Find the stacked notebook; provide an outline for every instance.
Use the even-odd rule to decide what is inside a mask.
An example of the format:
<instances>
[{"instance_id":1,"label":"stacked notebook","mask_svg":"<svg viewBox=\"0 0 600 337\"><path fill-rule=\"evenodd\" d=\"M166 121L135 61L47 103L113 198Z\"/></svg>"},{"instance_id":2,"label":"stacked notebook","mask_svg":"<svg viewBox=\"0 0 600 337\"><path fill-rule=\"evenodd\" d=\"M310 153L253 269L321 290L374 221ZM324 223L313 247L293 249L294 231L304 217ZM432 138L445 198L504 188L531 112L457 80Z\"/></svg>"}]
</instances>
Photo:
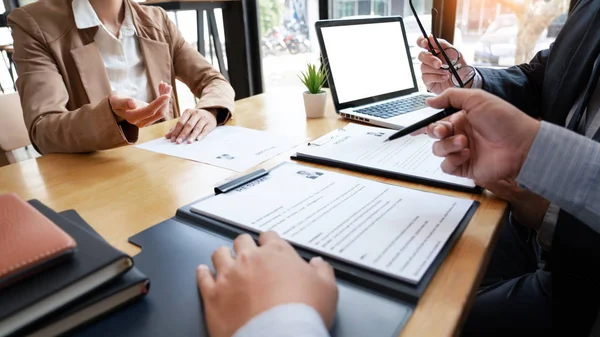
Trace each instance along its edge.
<instances>
[{"instance_id":1,"label":"stacked notebook","mask_svg":"<svg viewBox=\"0 0 600 337\"><path fill-rule=\"evenodd\" d=\"M54 336L62 334L93 320L147 293L149 284L148 278L133 267L133 260L127 255L108 244L83 221L77 221L75 212L60 215L36 200L26 202L15 194L0 195L0 278L0 336Z\"/></svg>"}]
</instances>

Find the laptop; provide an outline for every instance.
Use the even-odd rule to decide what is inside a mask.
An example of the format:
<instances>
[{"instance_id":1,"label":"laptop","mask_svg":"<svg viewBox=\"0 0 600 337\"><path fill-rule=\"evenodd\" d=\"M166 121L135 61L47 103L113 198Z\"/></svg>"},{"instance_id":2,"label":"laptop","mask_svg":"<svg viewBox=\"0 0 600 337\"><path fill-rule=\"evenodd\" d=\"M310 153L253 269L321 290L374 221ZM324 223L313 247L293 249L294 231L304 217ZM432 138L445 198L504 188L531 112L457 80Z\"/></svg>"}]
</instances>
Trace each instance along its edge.
<instances>
[{"instance_id":1,"label":"laptop","mask_svg":"<svg viewBox=\"0 0 600 337\"><path fill-rule=\"evenodd\" d=\"M315 26L323 60L328 74L328 82L337 113L345 118L392 129L401 129L424 119L441 110L427 107L425 100L435 95L428 93L419 92L414 71L407 38L402 18L398 16L386 17L325 20L317 21Z\"/></svg>"}]
</instances>

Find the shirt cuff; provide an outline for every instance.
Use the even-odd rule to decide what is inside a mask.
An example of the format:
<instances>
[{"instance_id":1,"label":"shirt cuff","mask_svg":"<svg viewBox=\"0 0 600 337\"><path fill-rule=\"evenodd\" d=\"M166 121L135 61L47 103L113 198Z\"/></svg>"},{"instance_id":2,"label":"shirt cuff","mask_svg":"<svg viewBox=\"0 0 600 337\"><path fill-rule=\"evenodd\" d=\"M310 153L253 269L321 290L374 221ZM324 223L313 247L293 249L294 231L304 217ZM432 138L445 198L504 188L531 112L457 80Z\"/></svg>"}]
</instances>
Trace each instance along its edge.
<instances>
[{"instance_id":1,"label":"shirt cuff","mask_svg":"<svg viewBox=\"0 0 600 337\"><path fill-rule=\"evenodd\" d=\"M217 121L217 125L223 125L228 122L231 117L231 113L228 109L224 108L218 108L215 116Z\"/></svg>"},{"instance_id":2,"label":"shirt cuff","mask_svg":"<svg viewBox=\"0 0 600 337\"><path fill-rule=\"evenodd\" d=\"M475 67L475 74L471 88L474 89L481 89L483 86L483 79L481 75L477 69Z\"/></svg>"},{"instance_id":3,"label":"shirt cuff","mask_svg":"<svg viewBox=\"0 0 600 337\"><path fill-rule=\"evenodd\" d=\"M232 337L302 337L328 337L329 335L320 315L311 307L307 305L298 303L290 303L277 306L266 311L253 318L238 330Z\"/></svg>"},{"instance_id":4,"label":"shirt cuff","mask_svg":"<svg viewBox=\"0 0 600 337\"><path fill-rule=\"evenodd\" d=\"M527 156L525 162L516 179L520 186L533 192L556 204L562 209L589 225L596 222L597 218L595 201L600 173L600 165L597 160L600 156L600 145L594 141L584 137L569 130L543 121Z\"/></svg>"},{"instance_id":5,"label":"shirt cuff","mask_svg":"<svg viewBox=\"0 0 600 337\"><path fill-rule=\"evenodd\" d=\"M541 226L537 233L536 239L538 243L544 250L549 252L551 248L553 238L554 230L556 226L560 209L556 204L550 204L543 219Z\"/></svg>"}]
</instances>

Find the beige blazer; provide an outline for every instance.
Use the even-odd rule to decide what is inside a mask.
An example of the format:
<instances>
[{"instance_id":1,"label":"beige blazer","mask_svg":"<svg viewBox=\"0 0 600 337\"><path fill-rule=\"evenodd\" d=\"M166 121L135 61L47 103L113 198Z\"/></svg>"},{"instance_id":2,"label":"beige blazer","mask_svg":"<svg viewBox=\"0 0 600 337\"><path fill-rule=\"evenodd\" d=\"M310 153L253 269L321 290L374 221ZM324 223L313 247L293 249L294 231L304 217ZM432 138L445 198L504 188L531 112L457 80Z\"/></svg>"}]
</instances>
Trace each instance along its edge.
<instances>
[{"instance_id":1,"label":"beige blazer","mask_svg":"<svg viewBox=\"0 0 600 337\"><path fill-rule=\"evenodd\" d=\"M8 19L14 41L14 59L18 73L17 86L20 95L24 118L32 143L41 154L60 152L87 152L111 148L136 142L138 137L138 128L126 122L117 123L107 98L111 91L109 79L99 50L93 39L98 27L80 30L76 28L72 9L71 0L45 0L12 11ZM228 120L234 107L234 90L224 78L198 51L185 41L177 27L172 23L163 9L150 6L142 6L132 0L125 0L125 4L130 7L137 32L141 51L145 61L149 84L152 88L153 99L158 97L158 85L162 80L174 86L177 77L200 99L197 108L213 108L222 109L217 121L221 124ZM169 118L180 116L176 91L173 90Z\"/></svg>"}]
</instances>

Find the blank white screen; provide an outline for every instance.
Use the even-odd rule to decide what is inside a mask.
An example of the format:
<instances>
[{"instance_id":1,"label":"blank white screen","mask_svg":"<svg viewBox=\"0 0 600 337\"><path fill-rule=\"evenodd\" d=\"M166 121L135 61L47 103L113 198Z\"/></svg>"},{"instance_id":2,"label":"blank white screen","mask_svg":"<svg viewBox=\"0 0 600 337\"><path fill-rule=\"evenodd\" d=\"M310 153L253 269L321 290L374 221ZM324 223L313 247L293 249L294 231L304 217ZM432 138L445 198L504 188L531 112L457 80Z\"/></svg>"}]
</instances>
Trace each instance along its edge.
<instances>
[{"instance_id":1,"label":"blank white screen","mask_svg":"<svg viewBox=\"0 0 600 337\"><path fill-rule=\"evenodd\" d=\"M405 44L402 29L399 22L386 22L330 27L321 27L322 36L331 72L330 76L333 78L339 102L344 103L397 91L409 89L414 87L408 55Z\"/></svg>"}]
</instances>

